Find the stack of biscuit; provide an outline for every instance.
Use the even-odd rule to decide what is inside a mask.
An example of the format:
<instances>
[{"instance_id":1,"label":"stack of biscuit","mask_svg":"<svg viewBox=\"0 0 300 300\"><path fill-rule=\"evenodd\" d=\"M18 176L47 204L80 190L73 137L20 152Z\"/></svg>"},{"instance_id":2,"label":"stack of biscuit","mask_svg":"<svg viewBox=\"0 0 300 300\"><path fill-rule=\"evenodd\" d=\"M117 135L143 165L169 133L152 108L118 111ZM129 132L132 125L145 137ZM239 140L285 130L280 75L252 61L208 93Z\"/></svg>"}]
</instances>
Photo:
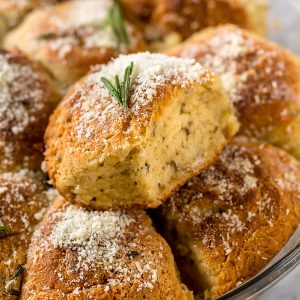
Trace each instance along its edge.
<instances>
[{"instance_id":1,"label":"stack of biscuit","mask_svg":"<svg viewBox=\"0 0 300 300\"><path fill-rule=\"evenodd\" d=\"M300 222L300 116L300 78L298 57L257 35L265 35L266 9L264 1L220 0L148 1L79 0L61 1L0 0L0 24L2 44L5 49L0 51L0 300L158 299L214 299L242 284L262 270L286 244Z\"/></svg>"}]
</instances>

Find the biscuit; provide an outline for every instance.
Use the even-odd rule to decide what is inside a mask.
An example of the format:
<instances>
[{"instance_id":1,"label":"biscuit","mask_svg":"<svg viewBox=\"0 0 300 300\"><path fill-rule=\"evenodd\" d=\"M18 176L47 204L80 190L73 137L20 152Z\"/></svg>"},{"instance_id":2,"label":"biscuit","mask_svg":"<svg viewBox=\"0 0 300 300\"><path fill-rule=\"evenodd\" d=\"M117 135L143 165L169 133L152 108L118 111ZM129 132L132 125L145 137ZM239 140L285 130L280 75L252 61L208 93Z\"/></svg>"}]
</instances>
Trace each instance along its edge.
<instances>
[{"instance_id":1,"label":"biscuit","mask_svg":"<svg viewBox=\"0 0 300 300\"><path fill-rule=\"evenodd\" d=\"M0 262L0 296L1 300L14 300L20 293L20 288L22 277L26 262L26 254L34 228L40 219L48 205L49 201L43 185L38 179L28 178L20 174L4 174L0 175Z\"/></svg>"},{"instance_id":2,"label":"biscuit","mask_svg":"<svg viewBox=\"0 0 300 300\"><path fill-rule=\"evenodd\" d=\"M0 33L0 39L3 38L4 34L11 29L18 25L24 18L28 13L37 8L48 5L53 4L56 0L0 0L0 24L4 24L0 28L1 28Z\"/></svg>"},{"instance_id":3,"label":"biscuit","mask_svg":"<svg viewBox=\"0 0 300 300\"><path fill-rule=\"evenodd\" d=\"M50 178L59 192L69 200L96 208L123 207L135 206L144 207L156 207L164 201L172 191L209 164L219 153L238 128L230 100L226 96L217 77L192 60L173 58L160 54L141 53L121 56L108 65L96 69L76 84L51 116L45 136L46 147L45 160ZM128 108L121 106L105 87L100 78L105 77L114 82L116 74L123 78L124 70L133 61L133 72L129 91Z\"/></svg>"},{"instance_id":4,"label":"biscuit","mask_svg":"<svg viewBox=\"0 0 300 300\"><path fill-rule=\"evenodd\" d=\"M40 169L41 162L43 158L43 137L48 121L49 116L58 101L59 97L52 80L40 65L30 61L22 55L17 53L10 53L0 49L0 74L1 78L0 83L1 88L0 91L0 173L25 168L29 168L33 170Z\"/></svg>"},{"instance_id":5,"label":"biscuit","mask_svg":"<svg viewBox=\"0 0 300 300\"><path fill-rule=\"evenodd\" d=\"M265 0L165 0L158 0L154 1L144 0L121 0L125 13L129 19L142 29L147 40L151 43L153 48L165 48L170 47L172 43L177 43L189 37L194 33L210 26L215 26L228 23L235 24L240 27L247 29L261 35L266 35L267 7Z\"/></svg>"},{"instance_id":6,"label":"biscuit","mask_svg":"<svg viewBox=\"0 0 300 300\"><path fill-rule=\"evenodd\" d=\"M183 280L196 294L205 299L214 299L251 278L264 268L286 243L300 222L300 167L299 162L285 152L270 145L251 143L249 144L232 144L226 147L219 159L205 171L191 180L174 194L167 203L163 205L160 212L164 225L165 234L173 249Z\"/></svg>"},{"instance_id":7,"label":"biscuit","mask_svg":"<svg viewBox=\"0 0 300 300\"><path fill-rule=\"evenodd\" d=\"M285 150L300 159L300 61L298 57L290 53L279 46L233 26L228 25L215 28L208 29L196 34L183 44L171 50L167 54L183 57L194 58L200 63L218 73L222 78L224 87L234 104L241 126L239 134L248 138L253 138L273 144Z\"/></svg>"},{"instance_id":8,"label":"biscuit","mask_svg":"<svg viewBox=\"0 0 300 300\"><path fill-rule=\"evenodd\" d=\"M95 212L86 210L58 199L50 209L33 237L28 254L28 265L25 276L25 281L22 291L21 300L47 300L90 299L96 300L105 299L123 300L128 299L158 299L183 300L192 299L192 294L180 282L177 276L172 254L168 245L160 235L156 233L151 224L150 218L142 211L103 211Z\"/></svg>"},{"instance_id":9,"label":"biscuit","mask_svg":"<svg viewBox=\"0 0 300 300\"><path fill-rule=\"evenodd\" d=\"M117 40L112 27L108 22L108 18L109 12L113 4L113 0L97 0L79 1L69 1L57 4L53 7L37 10L31 13L22 24L7 35L4 41L4 47L8 49L19 49L32 59L40 62L50 71L57 80L60 88L64 90L70 85L89 71L90 66L95 64L106 63L112 58L117 56L120 51L127 53L136 52L144 50L146 46L140 33L134 26L126 22L125 23L129 37L129 45L122 44L119 50Z\"/></svg>"}]
</instances>

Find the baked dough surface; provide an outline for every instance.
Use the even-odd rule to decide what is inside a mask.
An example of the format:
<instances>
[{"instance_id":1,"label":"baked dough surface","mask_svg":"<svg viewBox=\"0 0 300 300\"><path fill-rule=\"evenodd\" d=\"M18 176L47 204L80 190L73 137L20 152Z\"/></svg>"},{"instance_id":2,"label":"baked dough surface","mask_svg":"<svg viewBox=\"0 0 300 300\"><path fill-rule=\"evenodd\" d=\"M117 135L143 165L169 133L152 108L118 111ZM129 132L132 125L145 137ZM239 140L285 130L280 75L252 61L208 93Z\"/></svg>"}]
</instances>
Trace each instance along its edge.
<instances>
[{"instance_id":1,"label":"baked dough surface","mask_svg":"<svg viewBox=\"0 0 300 300\"><path fill-rule=\"evenodd\" d=\"M182 300L192 299L185 287L181 285L176 273L173 257L170 248L161 236L152 227L150 218L142 211L133 210L92 212L67 203L59 198L50 209L33 238L28 255L28 266L26 270L25 282L22 291L21 300L54 300L89 299L95 300L106 299L124 300L128 299L159 299Z\"/></svg>"},{"instance_id":2,"label":"baked dough surface","mask_svg":"<svg viewBox=\"0 0 300 300\"><path fill-rule=\"evenodd\" d=\"M0 0L0 43L3 37L8 31L16 26L23 20L25 16L33 10L38 8L44 6L52 4L56 2L56 0Z\"/></svg>"},{"instance_id":3,"label":"baked dough surface","mask_svg":"<svg viewBox=\"0 0 300 300\"><path fill-rule=\"evenodd\" d=\"M283 151L269 145L250 143L252 144L232 144L226 147L219 159L205 171L188 182L184 186L171 196L170 200L162 207L161 212L164 222L164 227L167 238L173 248L183 280L188 286L206 299L216 298L254 276L282 249L300 222L300 163Z\"/></svg>"},{"instance_id":4,"label":"baked dough surface","mask_svg":"<svg viewBox=\"0 0 300 300\"><path fill-rule=\"evenodd\" d=\"M92 65L106 63L112 58L118 56L117 42L111 27L107 25L108 13L114 1L94 0L85 1L75 0L56 4L52 7L36 10L27 16L23 23L6 36L4 42L4 47L8 49L19 49L32 59L40 62L51 72L58 82L59 86L63 91L74 82L87 73ZM145 45L140 32L132 25L126 22L126 26L130 37L130 45L120 49L125 53L137 52L145 50Z\"/></svg>"},{"instance_id":5,"label":"baked dough surface","mask_svg":"<svg viewBox=\"0 0 300 300\"><path fill-rule=\"evenodd\" d=\"M241 126L239 134L247 137L254 138L273 144L284 149L300 159L300 59L277 45L230 25L207 29L196 34L177 48L170 50L168 54L184 57L194 58L200 63L218 73L222 78L224 87L234 104Z\"/></svg>"},{"instance_id":6,"label":"baked dough surface","mask_svg":"<svg viewBox=\"0 0 300 300\"><path fill-rule=\"evenodd\" d=\"M38 63L32 62L19 53L13 53L0 50L0 152L0 172L10 171L25 168L29 168L33 170L40 169L41 162L43 158L43 136L51 113L59 99L58 94L54 86L53 82L45 71Z\"/></svg>"},{"instance_id":7,"label":"baked dough surface","mask_svg":"<svg viewBox=\"0 0 300 300\"><path fill-rule=\"evenodd\" d=\"M249 30L263 36L266 34L267 6L266 1L262 0L167 0L158 0L154 1L144 0L121 0L125 13L130 20L139 27L143 29L144 35L154 49L165 49L188 38L194 33L202 30L207 27L230 23Z\"/></svg>"},{"instance_id":8,"label":"baked dough surface","mask_svg":"<svg viewBox=\"0 0 300 300\"><path fill-rule=\"evenodd\" d=\"M160 54L141 53L136 55L121 56L111 63L89 74L74 86L52 115L45 135L46 147L46 164L50 178L62 195L83 205L99 208L139 206L140 207L157 207L176 188L212 161L237 130L237 124L230 101L224 93L217 77L192 60L187 60L168 57ZM123 79L124 69L133 61L134 67L127 111L111 96L101 81L102 75L113 81L117 74Z\"/></svg>"},{"instance_id":9,"label":"baked dough surface","mask_svg":"<svg viewBox=\"0 0 300 300\"><path fill-rule=\"evenodd\" d=\"M14 278L16 271L20 265L26 265L26 256L32 234L36 225L45 211L46 207L48 206L49 200L45 191L44 185L37 179L25 177L23 172L12 174L7 173L0 175L0 226L4 226L8 229L0 231L0 300L15 300L17 294L20 294L22 276L22 272ZM18 233L13 236L1 237L5 234L13 232Z\"/></svg>"}]
</instances>

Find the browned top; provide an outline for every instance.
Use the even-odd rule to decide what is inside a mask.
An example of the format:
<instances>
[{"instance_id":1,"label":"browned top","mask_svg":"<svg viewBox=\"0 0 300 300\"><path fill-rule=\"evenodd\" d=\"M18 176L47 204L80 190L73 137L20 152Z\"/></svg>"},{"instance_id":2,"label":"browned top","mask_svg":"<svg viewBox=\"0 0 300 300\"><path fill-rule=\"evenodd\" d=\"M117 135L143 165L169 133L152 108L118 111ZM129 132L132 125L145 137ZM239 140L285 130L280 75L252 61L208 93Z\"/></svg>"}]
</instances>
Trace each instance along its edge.
<instances>
[{"instance_id":1,"label":"browned top","mask_svg":"<svg viewBox=\"0 0 300 300\"><path fill-rule=\"evenodd\" d=\"M48 76L39 65L28 60L23 56L17 53L11 53L1 50L0 53L0 74L1 78L0 105L0 157L1 163L0 170L8 170L14 168L18 164L27 164L36 166L40 164L40 159L43 149L43 136L48 120L48 118L54 107L58 98ZM37 158L37 162L33 161Z\"/></svg>"},{"instance_id":2,"label":"browned top","mask_svg":"<svg viewBox=\"0 0 300 300\"><path fill-rule=\"evenodd\" d=\"M104 67L96 69L74 86L58 107L50 119L49 125L45 137L47 146L46 159L48 169L52 178L54 177L52 171L56 164L61 162L66 163L70 156L77 159L90 160L96 155L98 161L102 161L108 154L118 153L130 145L133 147L141 138L144 133L151 118L159 117L159 109L174 98L180 90L196 86L215 88L219 84L214 74L202 68L199 64L195 64L194 60L184 60L170 57L160 54L141 53L124 56L119 56L116 60ZM109 93L101 81L102 76L106 77L114 83L114 79L117 74L123 79L124 70L132 61L134 65L127 112Z\"/></svg>"},{"instance_id":3,"label":"browned top","mask_svg":"<svg viewBox=\"0 0 300 300\"><path fill-rule=\"evenodd\" d=\"M175 49L170 51L171 55L194 58L205 66L221 75L224 86L234 103L241 125L241 133L250 136L261 137L267 135L278 128L283 128L283 133L288 134L289 126L298 116L300 112L300 67L299 58L291 54L274 44L233 26L228 25L216 28L211 28L193 36L182 45Z\"/></svg>"},{"instance_id":4,"label":"browned top","mask_svg":"<svg viewBox=\"0 0 300 300\"><path fill-rule=\"evenodd\" d=\"M185 293L182 289L176 277L171 252L165 241L152 228L150 220L143 211L112 211L92 212L66 203L61 199L56 201L34 236L29 252L27 273L21 299L56 299L117 299L186 299Z\"/></svg>"},{"instance_id":5,"label":"browned top","mask_svg":"<svg viewBox=\"0 0 300 300\"><path fill-rule=\"evenodd\" d=\"M300 221L300 164L283 151L268 145L249 144L239 145L228 145L219 159L208 169L190 181L173 195L170 200L162 209L163 214L169 221L173 222L176 227L199 252L199 259L202 259L212 272L206 274L212 281L211 285L215 285L214 296L220 295L254 275L262 269L284 245Z\"/></svg>"},{"instance_id":6,"label":"browned top","mask_svg":"<svg viewBox=\"0 0 300 300\"><path fill-rule=\"evenodd\" d=\"M106 1L91 0L87 1L69 1L61 3L49 8L37 10L31 13L22 24L8 35L4 43L5 47L10 49L15 48L20 49L30 57L43 63L54 75L58 80L65 87L69 85L87 73L91 65L106 63L112 58L117 56L120 52L117 48L117 40L112 28L108 24L108 14L113 1ZM121 53L128 53L142 51L146 49L141 33L132 25L126 22L126 25L130 40L129 46L121 45Z\"/></svg>"},{"instance_id":7,"label":"browned top","mask_svg":"<svg viewBox=\"0 0 300 300\"><path fill-rule=\"evenodd\" d=\"M56 2L56 0L0 0L0 12L5 18L6 23L7 21L8 28L10 28L17 25L25 15L31 11L36 8L44 5L48 5Z\"/></svg>"},{"instance_id":8,"label":"browned top","mask_svg":"<svg viewBox=\"0 0 300 300\"><path fill-rule=\"evenodd\" d=\"M158 1L156 0L134 0L136 1L128 0L121 0L119 1L123 8L124 13L129 20L136 24L143 29L144 29L145 25L149 24L151 22L151 18L155 9L157 6Z\"/></svg>"},{"instance_id":9,"label":"browned top","mask_svg":"<svg viewBox=\"0 0 300 300\"><path fill-rule=\"evenodd\" d=\"M22 274L13 280L13 278L18 265L26 263L26 253L34 227L40 219L49 201L45 193L43 184L36 180L27 178L20 174L18 175L9 174L0 176L0 226L5 226L6 229L0 231L0 297L2 300L9 299L17 299L10 294L16 294L20 289L20 282ZM5 234L16 233L16 235L4 237Z\"/></svg>"},{"instance_id":10,"label":"browned top","mask_svg":"<svg viewBox=\"0 0 300 300\"><path fill-rule=\"evenodd\" d=\"M150 40L154 40L162 37L172 32L177 32L185 39L194 33L206 27L229 23L235 24L243 28L255 31L264 32L265 28L260 28L256 23L255 16L248 7L260 1L252 0L252 4L247 4L246 1L234 0L157 0L153 1L145 0L137 0L135 1L123 0L120 2L124 5L124 10L131 20L144 29L146 37ZM262 22L261 26L264 26Z\"/></svg>"}]
</instances>

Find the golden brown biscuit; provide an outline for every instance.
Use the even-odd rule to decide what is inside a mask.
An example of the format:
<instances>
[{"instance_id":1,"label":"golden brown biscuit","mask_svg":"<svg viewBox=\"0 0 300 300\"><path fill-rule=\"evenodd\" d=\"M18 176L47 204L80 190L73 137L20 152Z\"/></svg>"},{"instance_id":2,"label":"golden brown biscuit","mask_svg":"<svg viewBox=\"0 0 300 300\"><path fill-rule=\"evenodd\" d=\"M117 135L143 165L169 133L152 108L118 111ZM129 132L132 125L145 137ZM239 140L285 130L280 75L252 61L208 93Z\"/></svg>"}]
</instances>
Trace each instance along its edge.
<instances>
[{"instance_id":1,"label":"golden brown biscuit","mask_svg":"<svg viewBox=\"0 0 300 300\"><path fill-rule=\"evenodd\" d=\"M164 218L166 234L178 258L178 264L184 282L192 289L206 299L211 299L221 295L255 275L278 253L285 244L300 222L300 166L298 162L286 153L270 145L263 145L254 144L236 144L227 146L216 163L189 182L175 193L163 207L161 211Z\"/></svg>"},{"instance_id":2,"label":"golden brown biscuit","mask_svg":"<svg viewBox=\"0 0 300 300\"><path fill-rule=\"evenodd\" d=\"M10 53L0 49L0 152L0 172L10 171L16 169L27 167L33 169L40 169L43 151L43 137L49 116L58 100L58 96L53 86L51 79L39 65L30 61L23 56L17 53Z\"/></svg>"},{"instance_id":3,"label":"golden brown biscuit","mask_svg":"<svg viewBox=\"0 0 300 300\"><path fill-rule=\"evenodd\" d=\"M255 32L261 35L265 35L266 29L266 16L267 8L266 1L262 0L168 0L157 0L153 1L145 0L121 0L125 12L130 20L143 29L146 39L152 42L154 48L168 47L171 44L175 43L192 35L193 33L209 26L214 26L222 24L231 23ZM161 39L164 43L156 43Z\"/></svg>"},{"instance_id":4,"label":"golden brown biscuit","mask_svg":"<svg viewBox=\"0 0 300 300\"><path fill-rule=\"evenodd\" d=\"M40 7L52 4L57 1L53 0L0 0L0 23L3 23L3 30L0 31L0 38L9 30L19 24L28 13L37 8Z\"/></svg>"},{"instance_id":5,"label":"golden brown biscuit","mask_svg":"<svg viewBox=\"0 0 300 300\"><path fill-rule=\"evenodd\" d=\"M37 224L49 202L43 185L39 180L25 177L21 173L17 174L4 174L0 175L0 300L15 300L20 293L20 287L22 276L26 262L26 254L35 225Z\"/></svg>"},{"instance_id":6,"label":"golden brown biscuit","mask_svg":"<svg viewBox=\"0 0 300 300\"><path fill-rule=\"evenodd\" d=\"M109 24L109 12L113 4L113 0L95 0L83 1L77 0L58 4L50 8L38 10L30 14L22 24L8 35L4 42L4 46L9 49L18 48L31 58L40 62L54 75L63 89L67 87L81 77L87 73L91 65L103 63L107 63L111 58L116 57L119 53L117 46L117 39L112 28ZM145 45L139 31L132 25L126 22L126 26L129 37L129 45L122 44L120 51L128 53L133 52L137 52L145 49Z\"/></svg>"},{"instance_id":7,"label":"golden brown biscuit","mask_svg":"<svg viewBox=\"0 0 300 300\"><path fill-rule=\"evenodd\" d=\"M159 54L142 53L138 54L120 56L115 61L92 72L74 86L52 115L45 135L46 149L46 163L50 178L61 194L70 200L97 208L122 207L136 206L143 207L156 207L169 196L171 192L211 162L237 130L237 123L229 100L224 93L217 77L192 60L174 58ZM133 61L133 71L129 93L128 109L124 108L110 95L100 78L105 77L114 82L115 74L123 78L124 70Z\"/></svg>"},{"instance_id":8,"label":"golden brown biscuit","mask_svg":"<svg viewBox=\"0 0 300 300\"><path fill-rule=\"evenodd\" d=\"M67 203L60 199L54 203L34 236L28 253L28 265L21 297L22 300L47 300L90 299L96 300L105 299L137 299L168 299L173 300L192 299L192 295L179 281L176 272L172 254L168 245L160 235L156 233L151 224L150 218L142 211L107 211L97 212L89 211Z\"/></svg>"},{"instance_id":9,"label":"golden brown biscuit","mask_svg":"<svg viewBox=\"0 0 300 300\"><path fill-rule=\"evenodd\" d=\"M233 26L224 26L208 29L193 36L182 45L170 51L169 54L183 57L194 58L200 63L218 73L222 78L224 87L229 94L234 104L241 125L240 134L249 137L253 137L273 144L286 150L300 159L300 62L299 58L278 46L272 43Z\"/></svg>"},{"instance_id":10,"label":"golden brown biscuit","mask_svg":"<svg viewBox=\"0 0 300 300\"><path fill-rule=\"evenodd\" d=\"M145 30L145 27L151 23L151 18L159 2L158 0L119 0L119 1L123 8L124 13L128 19L142 29Z\"/></svg>"}]
</instances>

